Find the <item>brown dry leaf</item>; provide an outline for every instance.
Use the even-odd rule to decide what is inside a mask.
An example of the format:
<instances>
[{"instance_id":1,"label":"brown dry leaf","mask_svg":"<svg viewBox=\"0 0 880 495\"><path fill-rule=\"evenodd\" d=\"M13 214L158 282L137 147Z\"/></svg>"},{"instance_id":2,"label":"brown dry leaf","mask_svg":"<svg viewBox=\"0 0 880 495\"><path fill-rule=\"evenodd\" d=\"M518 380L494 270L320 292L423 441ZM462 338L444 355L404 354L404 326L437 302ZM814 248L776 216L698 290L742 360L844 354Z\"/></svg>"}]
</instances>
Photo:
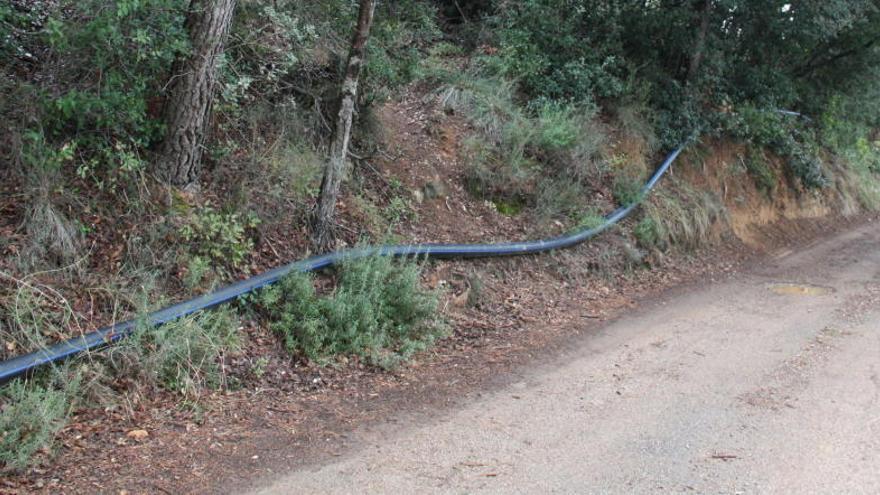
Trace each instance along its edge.
<instances>
[{"instance_id":1,"label":"brown dry leaf","mask_svg":"<svg viewBox=\"0 0 880 495\"><path fill-rule=\"evenodd\" d=\"M126 435L128 437L139 441L146 439L149 435L148 431L141 429L130 430Z\"/></svg>"}]
</instances>

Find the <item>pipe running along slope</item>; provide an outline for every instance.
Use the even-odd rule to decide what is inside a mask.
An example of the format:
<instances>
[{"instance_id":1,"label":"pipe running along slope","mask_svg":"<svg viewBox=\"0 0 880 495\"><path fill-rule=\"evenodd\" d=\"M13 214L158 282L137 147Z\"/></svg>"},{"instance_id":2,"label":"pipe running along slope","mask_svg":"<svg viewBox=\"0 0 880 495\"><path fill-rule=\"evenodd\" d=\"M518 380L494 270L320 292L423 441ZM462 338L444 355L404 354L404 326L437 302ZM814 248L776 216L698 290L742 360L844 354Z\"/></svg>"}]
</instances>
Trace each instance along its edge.
<instances>
[{"instance_id":1,"label":"pipe running along slope","mask_svg":"<svg viewBox=\"0 0 880 495\"><path fill-rule=\"evenodd\" d=\"M439 259L446 258L476 258L532 254L571 247L594 237L628 216L656 185L685 147L686 142L670 153L642 188L638 201L619 208L607 215L601 225L548 239L494 244L442 244L390 245L360 248L329 253L290 263L221 288L214 292L184 301L141 317L114 324L31 353L0 362L0 384L30 372L41 366L62 361L83 352L106 346L132 334L140 324L157 326L205 309L211 308L276 282L292 271L310 272L333 266L344 260L361 258L373 255L390 256L422 256Z\"/></svg>"}]
</instances>

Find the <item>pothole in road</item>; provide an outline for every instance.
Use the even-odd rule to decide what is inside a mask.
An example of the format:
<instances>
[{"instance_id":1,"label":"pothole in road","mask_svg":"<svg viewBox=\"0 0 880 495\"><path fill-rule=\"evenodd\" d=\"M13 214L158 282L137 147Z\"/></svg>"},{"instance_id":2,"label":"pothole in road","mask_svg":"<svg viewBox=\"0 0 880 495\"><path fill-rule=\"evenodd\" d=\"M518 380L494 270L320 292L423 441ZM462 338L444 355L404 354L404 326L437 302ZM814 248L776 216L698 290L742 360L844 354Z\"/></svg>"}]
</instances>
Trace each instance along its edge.
<instances>
[{"instance_id":1,"label":"pothole in road","mask_svg":"<svg viewBox=\"0 0 880 495\"><path fill-rule=\"evenodd\" d=\"M783 283L776 283L768 285L768 289L773 292L780 295L793 295L816 296L824 295L835 292L833 288L805 284Z\"/></svg>"}]
</instances>

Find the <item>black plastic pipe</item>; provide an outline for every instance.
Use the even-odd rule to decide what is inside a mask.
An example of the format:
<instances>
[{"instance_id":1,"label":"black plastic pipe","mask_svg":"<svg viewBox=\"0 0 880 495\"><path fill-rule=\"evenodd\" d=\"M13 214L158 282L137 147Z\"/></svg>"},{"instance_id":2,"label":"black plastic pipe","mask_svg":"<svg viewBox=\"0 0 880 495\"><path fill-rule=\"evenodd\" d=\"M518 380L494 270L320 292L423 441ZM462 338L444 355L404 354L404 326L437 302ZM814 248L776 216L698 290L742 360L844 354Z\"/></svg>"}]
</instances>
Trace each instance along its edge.
<instances>
[{"instance_id":1,"label":"black plastic pipe","mask_svg":"<svg viewBox=\"0 0 880 495\"><path fill-rule=\"evenodd\" d=\"M43 365L59 362L80 353L106 346L132 334L140 323L157 326L229 301L275 282L293 271L309 272L336 265L342 261L374 255L391 256L423 256L433 258L477 258L532 254L570 247L592 238L628 216L664 175L684 148L684 143L669 154L642 188L639 199L630 205L621 207L609 214L601 225L549 239L495 244L433 244L377 246L347 250L312 257L284 265L255 276L221 288L214 292L188 300L138 318L114 324L31 353L0 362L0 383L28 373Z\"/></svg>"}]
</instances>

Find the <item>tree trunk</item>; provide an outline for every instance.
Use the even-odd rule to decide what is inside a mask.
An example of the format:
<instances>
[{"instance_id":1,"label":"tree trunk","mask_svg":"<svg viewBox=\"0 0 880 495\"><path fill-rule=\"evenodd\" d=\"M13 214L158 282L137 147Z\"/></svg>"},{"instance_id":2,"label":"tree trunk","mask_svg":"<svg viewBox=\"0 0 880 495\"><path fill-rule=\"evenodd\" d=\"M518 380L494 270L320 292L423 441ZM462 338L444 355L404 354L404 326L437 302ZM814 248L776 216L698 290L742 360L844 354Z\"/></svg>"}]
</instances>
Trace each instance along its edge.
<instances>
[{"instance_id":1,"label":"tree trunk","mask_svg":"<svg viewBox=\"0 0 880 495\"><path fill-rule=\"evenodd\" d=\"M687 83L691 84L696 77L705 54L705 50L709 26L712 0L704 0L701 13L700 25L693 53L690 60L687 76Z\"/></svg>"},{"instance_id":2,"label":"tree trunk","mask_svg":"<svg viewBox=\"0 0 880 495\"><path fill-rule=\"evenodd\" d=\"M329 150L329 156L325 166L318 203L314 218L313 242L319 253L333 248L334 236L333 232L335 211L341 183L344 178L354 110L357 94L359 75L365 55L365 50L375 9L376 0L361 0L359 14L340 93L337 118Z\"/></svg>"},{"instance_id":3,"label":"tree trunk","mask_svg":"<svg viewBox=\"0 0 880 495\"><path fill-rule=\"evenodd\" d=\"M186 23L191 41L191 53L179 59L174 65L169 97L165 103L164 116L167 127L165 138L161 146L156 166L157 176L171 185L184 187L195 184L199 177L206 130L216 86L216 70L231 23L236 0L192 0Z\"/></svg>"}]
</instances>

